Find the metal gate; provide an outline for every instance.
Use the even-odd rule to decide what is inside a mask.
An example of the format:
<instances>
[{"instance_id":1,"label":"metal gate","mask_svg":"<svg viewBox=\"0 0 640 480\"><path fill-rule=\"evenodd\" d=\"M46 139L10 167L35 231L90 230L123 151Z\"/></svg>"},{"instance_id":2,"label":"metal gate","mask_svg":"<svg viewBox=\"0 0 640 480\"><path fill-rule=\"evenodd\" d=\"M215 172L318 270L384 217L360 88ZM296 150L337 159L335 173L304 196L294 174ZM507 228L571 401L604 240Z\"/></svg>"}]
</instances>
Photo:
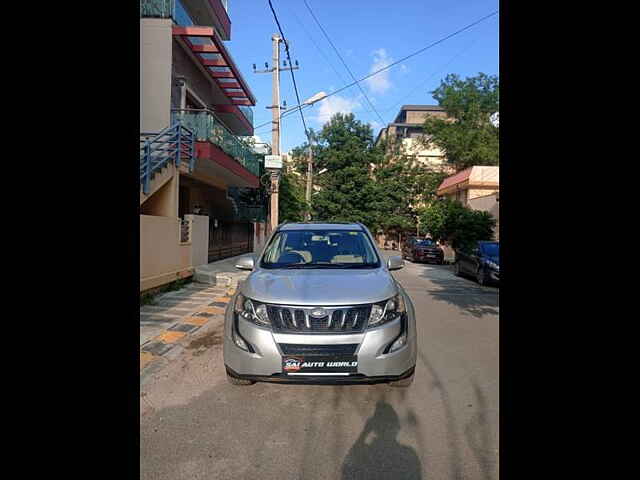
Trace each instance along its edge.
<instances>
[{"instance_id":1,"label":"metal gate","mask_svg":"<svg viewBox=\"0 0 640 480\"><path fill-rule=\"evenodd\" d=\"M253 240L254 234L253 223L244 221L219 220L217 227L210 220L208 262L214 261L246 253L251 253L253 250Z\"/></svg>"}]
</instances>

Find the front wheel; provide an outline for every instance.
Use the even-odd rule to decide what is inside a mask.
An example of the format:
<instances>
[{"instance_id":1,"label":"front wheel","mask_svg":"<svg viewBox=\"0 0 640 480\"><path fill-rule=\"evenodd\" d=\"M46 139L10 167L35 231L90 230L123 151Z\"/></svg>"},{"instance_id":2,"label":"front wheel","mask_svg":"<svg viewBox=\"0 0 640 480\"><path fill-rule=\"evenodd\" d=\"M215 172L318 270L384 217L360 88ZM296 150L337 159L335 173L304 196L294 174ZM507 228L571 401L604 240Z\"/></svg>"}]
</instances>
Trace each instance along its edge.
<instances>
[{"instance_id":1,"label":"front wheel","mask_svg":"<svg viewBox=\"0 0 640 480\"><path fill-rule=\"evenodd\" d=\"M479 285L483 286L487 285L488 281L485 269L481 268L480 268L477 273L477 281Z\"/></svg>"},{"instance_id":2,"label":"front wheel","mask_svg":"<svg viewBox=\"0 0 640 480\"><path fill-rule=\"evenodd\" d=\"M255 381L243 379L232 376L228 373L227 374L227 380L230 384L238 386L247 386L252 385L256 382Z\"/></svg>"},{"instance_id":3,"label":"front wheel","mask_svg":"<svg viewBox=\"0 0 640 480\"><path fill-rule=\"evenodd\" d=\"M459 277L461 276L460 265L459 267L459 262L455 262L454 265L454 275Z\"/></svg>"}]
</instances>

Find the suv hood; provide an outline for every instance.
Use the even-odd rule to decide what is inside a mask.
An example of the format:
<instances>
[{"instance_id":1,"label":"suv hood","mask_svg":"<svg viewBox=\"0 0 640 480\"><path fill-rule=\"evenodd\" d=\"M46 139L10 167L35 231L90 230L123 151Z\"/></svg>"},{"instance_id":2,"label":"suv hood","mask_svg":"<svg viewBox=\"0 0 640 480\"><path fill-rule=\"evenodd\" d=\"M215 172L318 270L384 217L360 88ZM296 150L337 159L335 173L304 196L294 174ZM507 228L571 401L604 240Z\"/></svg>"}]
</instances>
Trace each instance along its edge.
<instances>
[{"instance_id":1,"label":"suv hood","mask_svg":"<svg viewBox=\"0 0 640 480\"><path fill-rule=\"evenodd\" d=\"M389 272L381 268L376 268L371 270L311 269L289 269L285 270L277 269L271 270L259 269L251 273L243 283L240 289L243 295L261 302L291 305L315 305L319 306L350 305L370 303L386 300L399 293L394 280Z\"/></svg>"}]
</instances>

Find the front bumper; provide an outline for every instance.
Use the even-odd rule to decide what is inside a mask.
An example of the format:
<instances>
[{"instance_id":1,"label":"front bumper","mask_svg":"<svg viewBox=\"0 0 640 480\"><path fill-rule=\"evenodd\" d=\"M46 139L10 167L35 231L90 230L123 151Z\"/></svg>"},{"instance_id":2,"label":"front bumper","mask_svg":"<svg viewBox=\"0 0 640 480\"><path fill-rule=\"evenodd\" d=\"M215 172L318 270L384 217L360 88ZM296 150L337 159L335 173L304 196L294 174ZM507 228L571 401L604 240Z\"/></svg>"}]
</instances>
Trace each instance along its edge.
<instances>
[{"instance_id":1,"label":"front bumper","mask_svg":"<svg viewBox=\"0 0 640 480\"><path fill-rule=\"evenodd\" d=\"M432 254L424 253L420 253L418 252L413 255L415 261L434 262L436 262L441 263L444 259L444 254L442 253L430 253Z\"/></svg>"},{"instance_id":2,"label":"front bumper","mask_svg":"<svg viewBox=\"0 0 640 480\"><path fill-rule=\"evenodd\" d=\"M232 308L228 307L225 316L225 331L223 347L224 362L227 369L233 376L260 381L268 381L292 383L374 383L394 381L408 376L415 366L417 353L415 329L415 320L410 317L407 322L408 332L406 345L395 352L384 354L385 348L397 338L401 331L400 320L360 333L346 334L320 334L274 333L269 329L260 327L239 317L237 325L239 335L256 351L252 354L240 348L232 341L231 330L234 321ZM358 362L356 372L348 375L301 375L289 374L283 370L283 356L280 344L313 345L333 345L358 344L355 353Z\"/></svg>"},{"instance_id":3,"label":"front bumper","mask_svg":"<svg viewBox=\"0 0 640 480\"><path fill-rule=\"evenodd\" d=\"M411 376L414 372L415 366L402 374L397 376L378 376L370 377L360 374L356 374L348 376L313 376L295 377L284 373L274 374L270 376L242 375L237 373L227 366L226 369L228 374L237 378L259 382L266 382L292 384L301 384L306 385L311 384L330 385L341 384L345 385L389 383L389 382L398 381Z\"/></svg>"}]
</instances>

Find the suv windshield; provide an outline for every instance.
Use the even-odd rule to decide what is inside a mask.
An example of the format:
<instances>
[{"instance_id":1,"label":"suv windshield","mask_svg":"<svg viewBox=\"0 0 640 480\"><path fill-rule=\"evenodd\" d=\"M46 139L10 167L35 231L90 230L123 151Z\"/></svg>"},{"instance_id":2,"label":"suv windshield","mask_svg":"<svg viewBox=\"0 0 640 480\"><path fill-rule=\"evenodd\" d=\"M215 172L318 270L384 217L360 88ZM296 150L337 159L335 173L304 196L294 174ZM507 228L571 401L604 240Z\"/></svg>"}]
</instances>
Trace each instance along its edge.
<instances>
[{"instance_id":1,"label":"suv windshield","mask_svg":"<svg viewBox=\"0 0 640 480\"><path fill-rule=\"evenodd\" d=\"M416 246L433 246L434 244L433 240L429 239L424 239L420 240L417 240L415 243Z\"/></svg>"},{"instance_id":2,"label":"suv windshield","mask_svg":"<svg viewBox=\"0 0 640 480\"><path fill-rule=\"evenodd\" d=\"M486 255L493 257L499 257L499 243L485 243L480 245L483 253Z\"/></svg>"},{"instance_id":3,"label":"suv windshield","mask_svg":"<svg viewBox=\"0 0 640 480\"><path fill-rule=\"evenodd\" d=\"M340 230L287 230L276 233L267 248L261 262L261 268L376 268L380 266L380 261L366 234L362 231Z\"/></svg>"}]
</instances>

